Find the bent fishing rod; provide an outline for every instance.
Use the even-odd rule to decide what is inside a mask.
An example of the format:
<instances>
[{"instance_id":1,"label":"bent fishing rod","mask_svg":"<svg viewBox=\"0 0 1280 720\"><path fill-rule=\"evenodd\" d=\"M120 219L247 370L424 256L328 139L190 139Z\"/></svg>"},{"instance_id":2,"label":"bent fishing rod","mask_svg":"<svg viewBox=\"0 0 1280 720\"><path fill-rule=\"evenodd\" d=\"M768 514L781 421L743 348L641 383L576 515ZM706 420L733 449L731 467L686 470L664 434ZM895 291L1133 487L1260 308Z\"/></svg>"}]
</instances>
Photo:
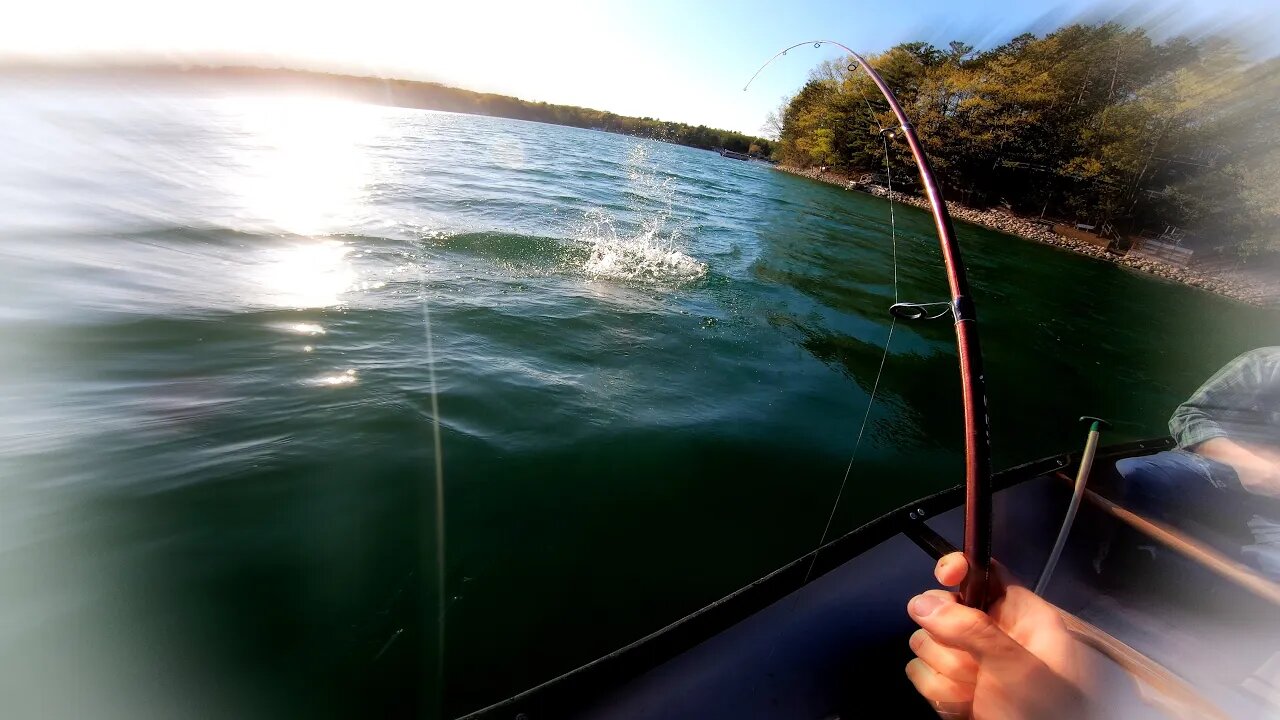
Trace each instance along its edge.
<instances>
[{"instance_id":1,"label":"bent fishing rod","mask_svg":"<svg viewBox=\"0 0 1280 720\"><path fill-rule=\"evenodd\" d=\"M792 49L811 44L815 48L830 45L843 49L869 77L885 99L911 152L935 223L951 296L949 308L954 320L964 416L965 458L965 512L963 552L970 568L961 592L963 603L984 610L988 602L992 529L991 516L992 493L989 425L982 360L976 324L975 306L971 296L965 268L950 216L928 159L913 127L894 94L880 75L863 57L844 44L828 40L800 42L782 50L763 65L748 82L745 90L765 68ZM895 317L907 320L935 317L927 312L928 303L910 303L896 302L889 310ZM882 129L891 137L895 128Z\"/></svg>"}]
</instances>

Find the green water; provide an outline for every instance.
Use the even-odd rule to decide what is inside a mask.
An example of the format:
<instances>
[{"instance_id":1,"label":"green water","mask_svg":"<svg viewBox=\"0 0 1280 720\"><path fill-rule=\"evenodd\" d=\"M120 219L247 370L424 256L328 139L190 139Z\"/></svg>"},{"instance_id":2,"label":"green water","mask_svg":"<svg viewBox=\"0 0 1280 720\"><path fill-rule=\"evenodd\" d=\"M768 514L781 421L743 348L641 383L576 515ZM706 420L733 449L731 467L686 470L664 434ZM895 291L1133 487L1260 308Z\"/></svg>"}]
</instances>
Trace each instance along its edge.
<instances>
[{"instance_id":1,"label":"green water","mask_svg":"<svg viewBox=\"0 0 1280 720\"><path fill-rule=\"evenodd\" d=\"M0 336L3 340L0 530L0 691L18 716L172 717L425 716L473 709L545 680L666 624L813 549L845 470L879 361L894 290L887 203L698 150L595 132L488 118L343 105L299 98L188 97L9 88L0 122L0 149L10 160L0 176ZM1280 342L1278 315L974 227L959 226L981 319L997 466L1074 448L1082 440L1081 413L1111 418L1114 441L1161 434L1168 414L1211 371L1241 350ZM900 323L833 533L961 480L959 392L950 324ZM899 297L917 302L946 299L930 218L920 210L897 207ZM438 386L446 504L446 649L440 666L431 395L431 368Z\"/></svg>"}]
</instances>

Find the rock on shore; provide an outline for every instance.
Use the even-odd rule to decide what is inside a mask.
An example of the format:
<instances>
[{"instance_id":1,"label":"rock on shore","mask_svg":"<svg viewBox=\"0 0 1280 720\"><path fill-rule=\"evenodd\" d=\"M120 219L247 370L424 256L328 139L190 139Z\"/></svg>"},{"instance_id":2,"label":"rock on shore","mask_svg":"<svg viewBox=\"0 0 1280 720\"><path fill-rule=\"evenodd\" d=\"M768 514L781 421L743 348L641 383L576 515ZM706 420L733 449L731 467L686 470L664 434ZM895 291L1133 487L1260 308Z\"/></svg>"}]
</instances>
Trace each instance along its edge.
<instances>
[{"instance_id":1,"label":"rock on shore","mask_svg":"<svg viewBox=\"0 0 1280 720\"><path fill-rule=\"evenodd\" d=\"M1274 305L1280 297L1280 287L1275 283L1260 282L1252 278L1204 272L1193 268L1184 268L1149 258L1114 254L1097 245L1058 235L1047 227L998 209L977 210L948 200L947 207L953 218L1044 244L1060 248L1212 292L1251 304ZM775 165L777 170L886 198L890 193L885 187L829 170ZM894 191L892 200L926 209L928 203L921 197Z\"/></svg>"}]
</instances>

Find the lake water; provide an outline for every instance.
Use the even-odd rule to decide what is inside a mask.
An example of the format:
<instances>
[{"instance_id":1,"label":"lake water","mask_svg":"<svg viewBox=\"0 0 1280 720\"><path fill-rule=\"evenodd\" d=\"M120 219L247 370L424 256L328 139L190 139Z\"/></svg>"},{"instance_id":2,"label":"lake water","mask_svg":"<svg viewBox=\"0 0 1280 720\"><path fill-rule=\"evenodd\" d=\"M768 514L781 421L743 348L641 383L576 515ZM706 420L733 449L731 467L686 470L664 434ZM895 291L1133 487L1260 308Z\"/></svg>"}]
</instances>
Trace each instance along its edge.
<instances>
[{"instance_id":1,"label":"lake water","mask_svg":"<svg viewBox=\"0 0 1280 720\"><path fill-rule=\"evenodd\" d=\"M329 717L457 713L499 700L657 629L814 548L845 470L878 366L894 292L887 202L698 150L605 133L483 117L364 106L299 95L204 96L7 85L0 92L0 477L0 694L13 717ZM1111 418L1113 441L1163 434L1168 413L1222 362L1253 346L1280 343L1280 315L962 224L986 356L996 465L1003 466L1079 446L1082 413ZM898 323L878 395L832 534L962 479L958 377L950 322ZM930 217L916 208L896 207L901 299L947 299ZM436 539L440 512L446 529L443 597ZM433 449L433 376L443 456ZM441 601L447 612L442 666L436 624ZM445 507L435 503L437 458L443 471Z\"/></svg>"}]
</instances>

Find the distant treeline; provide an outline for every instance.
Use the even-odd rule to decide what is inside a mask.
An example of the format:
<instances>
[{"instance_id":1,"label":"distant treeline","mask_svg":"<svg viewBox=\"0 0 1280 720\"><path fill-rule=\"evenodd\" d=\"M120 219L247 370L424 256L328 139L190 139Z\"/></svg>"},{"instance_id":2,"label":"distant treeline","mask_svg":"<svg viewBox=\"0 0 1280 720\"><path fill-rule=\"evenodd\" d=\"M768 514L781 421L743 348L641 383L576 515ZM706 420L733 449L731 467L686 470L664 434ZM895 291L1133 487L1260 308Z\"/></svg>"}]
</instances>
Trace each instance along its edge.
<instances>
[{"instance_id":1,"label":"distant treeline","mask_svg":"<svg viewBox=\"0 0 1280 720\"><path fill-rule=\"evenodd\" d=\"M725 149L768 157L773 148L771 141L737 132L651 118L627 116L589 108L528 101L509 96L476 92L436 84L397 80L386 81L393 96L394 104L482 115L511 118L593 129L659 140L704 149Z\"/></svg>"},{"instance_id":2,"label":"distant treeline","mask_svg":"<svg viewBox=\"0 0 1280 720\"><path fill-rule=\"evenodd\" d=\"M1153 41L1143 30L1108 24L1066 26L1041 38L1027 33L983 53L959 41L942 50L924 42L904 43L869 59L895 92L918 131L948 196L976 206L1006 204L1017 210L1112 227L1121 234L1166 232L1199 247L1240 256L1280 248L1280 58L1251 63L1225 39ZM874 85L846 59L819 64L806 84L770 120L779 137L774 156L784 163L805 167L825 166L848 172L884 172L884 146L878 129L896 124ZM904 142L890 142L891 159L903 178L915 176Z\"/></svg>"},{"instance_id":3,"label":"distant treeline","mask_svg":"<svg viewBox=\"0 0 1280 720\"><path fill-rule=\"evenodd\" d=\"M98 68L99 72L135 72L152 76L179 75L188 79L197 78L223 79L273 87L298 87L379 104L528 120L611 132L653 139L710 150L721 148L766 157L772 153L773 145L769 140L736 132L644 117L632 117L593 109L523 100L515 97L471 91L428 82L367 77L278 68L192 66L183 68L169 67Z\"/></svg>"},{"instance_id":4,"label":"distant treeline","mask_svg":"<svg viewBox=\"0 0 1280 720\"><path fill-rule=\"evenodd\" d=\"M722 148L766 158L773 152L773 143L766 139L732 131L642 117L634 117L581 107L526 101L515 97L470 91L436 83L339 74L305 70L235 66L110 65L93 67L42 65L0 65L0 75L44 76L93 75L158 79L177 78L184 82L228 81L271 89L303 89L378 104L519 119L619 133L711 150Z\"/></svg>"}]
</instances>

